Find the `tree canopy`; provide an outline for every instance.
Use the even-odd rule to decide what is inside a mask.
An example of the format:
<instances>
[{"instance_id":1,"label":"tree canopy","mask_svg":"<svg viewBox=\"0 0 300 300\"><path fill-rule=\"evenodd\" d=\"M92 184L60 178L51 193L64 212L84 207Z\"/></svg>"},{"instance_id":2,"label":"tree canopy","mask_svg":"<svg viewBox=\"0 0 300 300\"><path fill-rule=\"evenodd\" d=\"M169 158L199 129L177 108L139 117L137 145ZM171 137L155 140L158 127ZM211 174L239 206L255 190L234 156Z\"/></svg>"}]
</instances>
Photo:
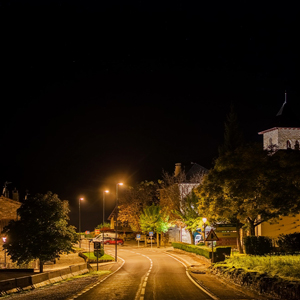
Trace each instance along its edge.
<instances>
[{"instance_id":1,"label":"tree canopy","mask_svg":"<svg viewBox=\"0 0 300 300\"><path fill-rule=\"evenodd\" d=\"M153 205L147 207L143 209L143 213L140 216L140 222L141 230L144 232L148 232L152 231L157 233L159 234L163 232L165 232L169 229L170 225L168 221L169 217L167 213L162 211L161 207L158 205L151 204Z\"/></svg>"},{"instance_id":2,"label":"tree canopy","mask_svg":"<svg viewBox=\"0 0 300 300\"><path fill-rule=\"evenodd\" d=\"M266 221L271 221L281 216L300 212L300 174L299 170L300 162L300 152L296 151L289 153L286 151L279 151L272 155L261 149L261 145L251 144L240 147L219 157L216 161L214 167L203 180L203 184L196 189L196 194L199 198L199 210L203 212L211 221L223 222L224 221L237 223L237 229L239 229L239 225L248 228L251 235L254 235L256 226Z\"/></svg>"},{"instance_id":3,"label":"tree canopy","mask_svg":"<svg viewBox=\"0 0 300 300\"><path fill-rule=\"evenodd\" d=\"M38 194L27 199L20 207L17 211L19 218L17 221L12 221L3 229L3 233L7 236L7 241L4 246L13 261L19 264L26 263L34 259L39 259L40 263L40 272L43 272L43 266L46 261L56 259L63 253L69 253L73 251L73 243L77 241L77 235L75 231L75 227L68 225L69 216L68 218L69 209L67 201L61 201L56 194L48 192L45 194Z\"/></svg>"},{"instance_id":4,"label":"tree canopy","mask_svg":"<svg viewBox=\"0 0 300 300\"><path fill-rule=\"evenodd\" d=\"M132 230L138 232L142 231L140 224L140 216L143 211L143 209L152 204L158 204L159 201L158 192L160 184L152 181L144 181L140 183L126 189L122 194L119 200L119 212L118 217L121 222L126 222L130 226Z\"/></svg>"}]
</instances>

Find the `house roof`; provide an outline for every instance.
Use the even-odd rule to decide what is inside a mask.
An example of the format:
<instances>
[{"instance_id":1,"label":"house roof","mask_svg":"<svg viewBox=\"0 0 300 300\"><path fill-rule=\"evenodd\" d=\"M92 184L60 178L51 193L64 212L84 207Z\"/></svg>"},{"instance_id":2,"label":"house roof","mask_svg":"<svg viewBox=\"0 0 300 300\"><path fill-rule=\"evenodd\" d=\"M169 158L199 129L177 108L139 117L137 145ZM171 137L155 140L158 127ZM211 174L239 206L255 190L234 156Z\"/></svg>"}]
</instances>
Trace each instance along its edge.
<instances>
[{"instance_id":1,"label":"house roof","mask_svg":"<svg viewBox=\"0 0 300 300\"><path fill-rule=\"evenodd\" d=\"M300 130L300 127L275 127L268 129L257 133L260 134L260 135L274 130L281 129L289 129L296 130Z\"/></svg>"},{"instance_id":2,"label":"house roof","mask_svg":"<svg viewBox=\"0 0 300 300\"><path fill-rule=\"evenodd\" d=\"M194 178L194 177L199 175L200 174L202 175L208 172L208 171L209 170L204 167L196 163L192 163L192 167L189 170L186 175L187 180L190 180Z\"/></svg>"}]
</instances>

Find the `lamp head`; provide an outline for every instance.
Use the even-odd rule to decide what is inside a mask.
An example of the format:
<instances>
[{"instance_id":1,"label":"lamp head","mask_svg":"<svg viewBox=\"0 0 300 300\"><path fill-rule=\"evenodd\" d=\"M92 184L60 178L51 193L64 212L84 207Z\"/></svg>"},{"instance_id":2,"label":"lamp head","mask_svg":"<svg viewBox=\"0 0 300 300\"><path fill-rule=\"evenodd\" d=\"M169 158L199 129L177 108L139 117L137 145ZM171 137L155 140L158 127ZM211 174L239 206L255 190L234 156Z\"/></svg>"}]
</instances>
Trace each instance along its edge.
<instances>
[{"instance_id":1,"label":"lamp head","mask_svg":"<svg viewBox=\"0 0 300 300\"><path fill-rule=\"evenodd\" d=\"M83 201L84 199L85 198L80 198L79 200Z\"/></svg>"},{"instance_id":2,"label":"lamp head","mask_svg":"<svg viewBox=\"0 0 300 300\"><path fill-rule=\"evenodd\" d=\"M207 219L208 218L202 218L203 223L206 223Z\"/></svg>"},{"instance_id":3,"label":"lamp head","mask_svg":"<svg viewBox=\"0 0 300 300\"><path fill-rule=\"evenodd\" d=\"M106 190L103 192L108 193L109 193L109 190Z\"/></svg>"}]
</instances>

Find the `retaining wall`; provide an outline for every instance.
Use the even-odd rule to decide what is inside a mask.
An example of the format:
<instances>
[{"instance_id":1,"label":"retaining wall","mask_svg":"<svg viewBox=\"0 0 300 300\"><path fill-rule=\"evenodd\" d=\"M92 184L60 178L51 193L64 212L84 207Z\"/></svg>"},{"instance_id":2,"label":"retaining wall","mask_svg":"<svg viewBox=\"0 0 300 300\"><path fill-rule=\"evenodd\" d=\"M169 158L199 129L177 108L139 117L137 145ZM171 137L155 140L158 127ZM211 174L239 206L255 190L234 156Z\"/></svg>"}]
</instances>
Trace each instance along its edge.
<instances>
[{"instance_id":1,"label":"retaining wall","mask_svg":"<svg viewBox=\"0 0 300 300\"><path fill-rule=\"evenodd\" d=\"M0 294L9 294L20 290L27 289L31 289L35 288L60 281L64 279L78 275L84 274L89 272L87 265L87 263L77 265L73 265L63 269L27 276L6 280L0 281Z\"/></svg>"}]
</instances>

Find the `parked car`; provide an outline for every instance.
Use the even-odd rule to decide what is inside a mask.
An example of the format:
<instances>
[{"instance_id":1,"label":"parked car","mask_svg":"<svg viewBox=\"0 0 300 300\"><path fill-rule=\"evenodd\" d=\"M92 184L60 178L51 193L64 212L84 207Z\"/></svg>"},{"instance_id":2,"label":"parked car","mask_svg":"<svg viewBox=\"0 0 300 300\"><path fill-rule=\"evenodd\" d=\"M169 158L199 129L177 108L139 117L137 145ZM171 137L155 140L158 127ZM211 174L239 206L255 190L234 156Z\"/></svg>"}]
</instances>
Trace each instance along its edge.
<instances>
[{"instance_id":1,"label":"parked car","mask_svg":"<svg viewBox=\"0 0 300 300\"><path fill-rule=\"evenodd\" d=\"M104 241L104 244L113 244L122 245L124 244L124 240L122 239L116 238L118 239L114 238L106 238L108 239Z\"/></svg>"},{"instance_id":2,"label":"parked car","mask_svg":"<svg viewBox=\"0 0 300 300\"><path fill-rule=\"evenodd\" d=\"M91 240L94 242L103 242L103 235L99 235L97 236ZM110 237L104 237L104 241L107 241L105 240L110 239Z\"/></svg>"}]
</instances>

